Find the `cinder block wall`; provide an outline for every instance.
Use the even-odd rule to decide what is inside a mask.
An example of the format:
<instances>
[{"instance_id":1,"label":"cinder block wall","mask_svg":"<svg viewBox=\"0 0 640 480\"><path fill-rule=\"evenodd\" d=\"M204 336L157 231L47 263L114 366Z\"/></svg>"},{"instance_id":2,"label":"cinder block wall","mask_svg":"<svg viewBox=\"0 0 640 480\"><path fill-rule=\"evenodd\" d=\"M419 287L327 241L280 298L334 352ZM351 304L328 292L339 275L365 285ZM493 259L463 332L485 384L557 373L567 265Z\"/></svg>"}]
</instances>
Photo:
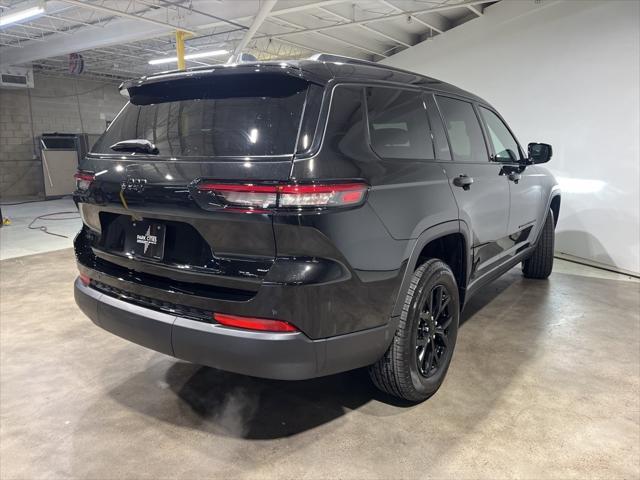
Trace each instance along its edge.
<instances>
[{"instance_id":1,"label":"cinder block wall","mask_svg":"<svg viewBox=\"0 0 640 480\"><path fill-rule=\"evenodd\" d=\"M107 83L79 78L61 78L49 77L35 74L35 89L14 89L0 88L0 199L4 200L43 195L43 178L39 150L35 143L39 135L52 132L100 134L105 130L107 121L112 120L126 102L117 89L118 83Z\"/></svg>"}]
</instances>

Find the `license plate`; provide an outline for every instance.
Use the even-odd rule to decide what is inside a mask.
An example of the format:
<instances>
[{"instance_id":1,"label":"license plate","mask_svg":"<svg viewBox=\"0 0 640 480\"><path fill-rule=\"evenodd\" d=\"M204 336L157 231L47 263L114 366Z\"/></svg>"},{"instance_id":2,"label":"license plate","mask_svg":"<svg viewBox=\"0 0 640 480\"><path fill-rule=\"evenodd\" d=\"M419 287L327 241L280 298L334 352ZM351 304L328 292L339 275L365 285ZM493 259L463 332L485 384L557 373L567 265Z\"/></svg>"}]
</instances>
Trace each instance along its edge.
<instances>
[{"instance_id":1,"label":"license plate","mask_svg":"<svg viewBox=\"0 0 640 480\"><path fill-rule=\"evenodd\" d=\"M128 251L132 252L137 256L159 260L163 258L164 254L165 234L166 226L163 224L145 221L132 221L132 235L130 238Z\"/></svg>"}]
</instances>

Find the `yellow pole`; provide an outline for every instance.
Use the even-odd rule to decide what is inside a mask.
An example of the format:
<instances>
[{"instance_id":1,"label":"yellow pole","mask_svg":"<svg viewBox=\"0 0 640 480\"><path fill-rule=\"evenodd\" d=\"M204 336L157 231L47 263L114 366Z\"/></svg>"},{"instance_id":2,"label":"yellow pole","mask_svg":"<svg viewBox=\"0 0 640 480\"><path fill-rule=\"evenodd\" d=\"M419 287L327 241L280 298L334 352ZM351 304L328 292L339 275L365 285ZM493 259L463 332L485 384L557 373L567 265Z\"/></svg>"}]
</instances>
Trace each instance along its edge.
<instances>
[{"instance_id":1,"label":"yellow pole","mask_svg":"<svg viewBox=\"0 0 640 480\"><path fill-rule=\"evenodd\" d=\"M185 58L185 46L184 41L186 32L180 30L176 30L175 34L176 38L177 65L179 70L183 70L186 69Z\"/></svg>"}]
</instances>

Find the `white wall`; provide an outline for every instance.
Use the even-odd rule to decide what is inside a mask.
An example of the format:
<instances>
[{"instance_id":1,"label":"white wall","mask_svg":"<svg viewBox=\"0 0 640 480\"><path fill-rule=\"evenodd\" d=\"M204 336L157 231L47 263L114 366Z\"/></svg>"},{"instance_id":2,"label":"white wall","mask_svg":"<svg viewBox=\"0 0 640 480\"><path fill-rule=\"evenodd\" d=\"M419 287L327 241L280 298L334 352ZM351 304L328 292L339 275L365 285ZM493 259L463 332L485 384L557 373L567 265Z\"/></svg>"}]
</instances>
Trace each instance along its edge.
<instances>
[{"instance_id":1,"label":"white wall","mask_svg":"<svg viewBox=\"0 0 640 480\"><path fill-rule=\"evenodd\" d=\"M563 189L561 213L556 236L555 250L634 272L640 272L640 139L640 0L568 0L562 1L504 0L485 9L484 16L395 55L383 62L449 82L479 95L494 105L506 118L524 146L531 141L541 141L553 144L554 156L548 166L557 177Z\"/></svg>"}]
</instances>

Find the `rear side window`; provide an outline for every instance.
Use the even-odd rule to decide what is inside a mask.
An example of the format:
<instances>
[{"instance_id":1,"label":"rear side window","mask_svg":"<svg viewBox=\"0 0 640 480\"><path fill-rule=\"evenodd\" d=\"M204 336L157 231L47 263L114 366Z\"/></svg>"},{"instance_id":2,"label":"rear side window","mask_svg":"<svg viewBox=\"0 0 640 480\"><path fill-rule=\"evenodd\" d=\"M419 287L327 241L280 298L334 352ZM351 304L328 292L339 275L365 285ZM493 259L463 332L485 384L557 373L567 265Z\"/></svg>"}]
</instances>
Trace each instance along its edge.
<instances>
[{"instance_id":1,"label":"rear side window","mask_svg":"<svg viewBox=\"0 0 640 480\"><path fill-rule=\"evenodd\" d=\"M204 85L174 85L168 82L163 90L155 85L150 93L146 93L128 104L93 148L93 153L116 153L109 147L122 140L135 139L146 139L155 144L159 151L159 156L182 157L267 156L294 154L307 87L307 83L293 82L287 86L278 85L278 91L269 88L269 81L263 80L266 84L253 86L241 78L236 78L237 87L228 79L222 83L210 80Z\"/></svg>"},{"instance_id":2,"label":"rear side window","mask_svg":"<svg viewBox=\"0 0 640 480\"><path fill-rule=\"evenodd\" d=\"M363 87L348 85L337 85L333 91L331 102L331 111L328 120L324 142L329 145L331 150L353 158L360 158L367 147L365 140L365 126L363 106Z\"/></svg>"},{"instance_id":3,"label":"rear side window","mask_svg":"<svg viewBox=\"0 0 640 480\"><path fill-rule=\"evenodd\" d=\"M309 84L307 92L302 123L301 124L296 152L301 153L307 152L311 149L317 127L323 99L324 88L317 85Z\"/></svg>"},{"instance_id":4,"label":"rear side window","mask_svg":"<svg viewBox=\"0 0 640 480\"><path fill-rule=\"evenodd\" d=\"M446 97L437 96L437 101L443 116L451 147L454 160L462 162L488 162L488 156L483 136L478 119L471 103L464 101Z\"/></svg>"},{"instance_id":5,"label":"rear side window","mask_svg":"<svg viewBox=\"0 0 640 480\"><path fill-rule=\"evenodd\" d=\"M369 128L372 149L382 158L413 159L434 159L433 145L426 111L423 102L421 93L384 87L366 87L366 93Z\"/></svg>"}]
</instances>

